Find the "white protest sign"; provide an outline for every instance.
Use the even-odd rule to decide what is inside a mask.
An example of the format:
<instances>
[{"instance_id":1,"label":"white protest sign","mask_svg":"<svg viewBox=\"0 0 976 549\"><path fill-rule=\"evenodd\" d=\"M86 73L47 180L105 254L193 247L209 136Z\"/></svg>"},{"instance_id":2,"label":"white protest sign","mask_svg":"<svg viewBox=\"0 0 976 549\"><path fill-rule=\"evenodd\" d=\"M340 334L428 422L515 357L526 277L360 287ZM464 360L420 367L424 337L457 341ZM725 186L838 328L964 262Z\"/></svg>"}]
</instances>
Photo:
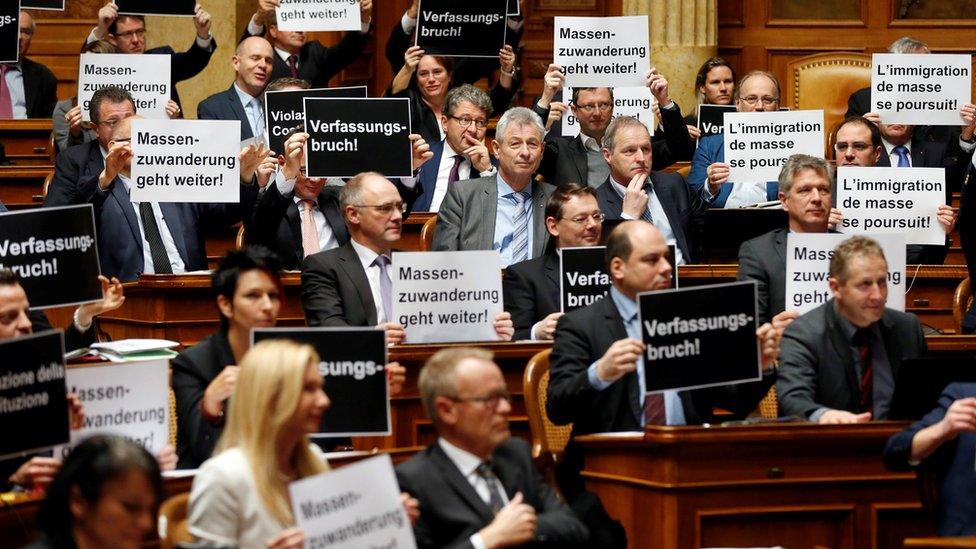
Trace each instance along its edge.
<instances>
[{"instance_id":1,"label":"white protest sign","mask_svg":"<svg viewBox=\"0 0 976 549\"><path fill-rule=\"evenodd\" d=\"M81 108L84 122L90 121L90 101L94 93L101 88L116 86L128 91L133 97L136 113L145 118L168 119L166 107L171 95L171 56L164 54L147 54L139 55L117 54L81 54L78 78L78 104Z\"/></svg>"},{"instance_id":2,"label":"white protest sign","mask_svg":"<svg viewBox=\"0 0 976 549\"><path fill-rule=\"evenodd\" d=\"M832 296L828 283L829 264L835 248L851 236L837 233L791 233L787 237L785 304L787 310L797 309L803 314L828 301ZM905 305L905 287L904 283L906 263L905 240L899 235L873 235L868 235L879 243L885 255L888 266L888 296L886 306L893 309L904 311Z\"/></svg>"},{"instance_id":3,"label":"white protest sign","mask_svg":"<svg viewBox=\"0 0 976 549\"><path fill-rule=\"evenodd\" d=\"M305 534L305 547L365 547L411 549L416 547L411 524L400 502L400 491L391 460L387 453L344 466L339 469L289 483L290 498L296 525Z\"/></svg>"},{"instance_id":4,"label":"white protest sign","mask_svg":"<svg viewBox=\"0 0 976 549\"><path fill-rule=\"evenodd\" d=\"M600 17L575 17L555 16L554 21L554 63L562 68L568 87L604 86L643 86L647 72L650 67L650 53L648 27L648 18L644 16Z\"/></svg>"},{"instance_id":5,"label":"white protest sign","mask_svg":"<svg viewBox=\"0 0 976 549\"><path fill-rule=\"evenodd\" d=\"M501 261L498 251L454 251L450 252L425 252L393 253L391 278L393 286L392 321L402 324L406 331L406 343L425 343L479 341L493 341L499 339L494 329L494 320L503 310L501 286Z\"/></svg>"},{"instance_id":6,"label":"white protest sign","mask_svg":"<svg viewBox=\"0 0 976 549\"><path fill-rule=\"evenodd\" d=\"M724 148L725 162L730 165L729 182L765 182L777 180L782 166L791 155L805 154L820 158L824 158L824 115L822 109L785 112L728 112L724 114Z\"/></svg>"},{"instance_id":7,"label":"white protest sign","mask_svg":"<svg viewBox=\"0 0 976 549\"><path fill-rule=\"evenodd\" d=\"M133 156L131 162L131 184L130 196L133 201L164 202L235 203L240 200L240 169L238 164L240 121L190 120L149 120L137 119L132 122L131 144Z\"/></svg>"},{"instance_id":8,"label":"white protest sign","mask_svg":"<svg viewBox=\"0 0 976 549\"><path fill-rule=\"evenodd\" d=\"M285 31L360 31L362 27L360 4L359 0L281 0L279 6L275 8L278 29Z\"/></svg>"},{"instance_id":9,"label":"white protest sign","mask_svg":"<svg viewBox=\"0 0 976 549\"><path fill-rule=\"evenodd\" d=\"M945 232L943 226L938 222L938 206L946 204L946 191L945 170L940 168L842 167L837 168L837 206L843 214L843 222L836 228L839 232L850 234L903 234L907 244L922 244L945 245Z\"/></svg>"},{"instance_id":10,"label":"white protest sign","mask_svg":"<svg viewBox=\"0 0 976 549\"><path fill-rule=\"evenodd\" d=\"M960 110L964 104L971 103L972 85L972 62L970 54L872 54L871 111L877 113L885 124L961 125Z\"/></svg>"},{"instance_id":11,"label":"white protest sign","mask_svg":"<svg viewBox=\"0 0 976 549\"><path fill-rule=\"evenodd\" d=\"M140 444L155 456L169 441L169 367L167 359L146 362L100 365L68 369L66 375L68 391L77 395L84 407L84 425L81 430L71 430L71 446L95 433L109 433L118 434Z\"/></svg>"},{"instance_id":12,"label":"white protest sign","mask_svg":"<svg viewBox=\"0 0 976 549\"><path fill-rule=\"evenodd\" d=\"M656 123L656 118L653 111L653 107L657 102L650 89L645 86L638 87L621 87L613 88L613 109L612 114L614 118L621 116L631 116L641 121L648 129L649 133L653 136ZM580 125L578 120L571 109L567 109L562 119L562 136L575 137L580 134ZM572 98L572 88L563 88L563 98Z\"/></svg>"}]
</instances>

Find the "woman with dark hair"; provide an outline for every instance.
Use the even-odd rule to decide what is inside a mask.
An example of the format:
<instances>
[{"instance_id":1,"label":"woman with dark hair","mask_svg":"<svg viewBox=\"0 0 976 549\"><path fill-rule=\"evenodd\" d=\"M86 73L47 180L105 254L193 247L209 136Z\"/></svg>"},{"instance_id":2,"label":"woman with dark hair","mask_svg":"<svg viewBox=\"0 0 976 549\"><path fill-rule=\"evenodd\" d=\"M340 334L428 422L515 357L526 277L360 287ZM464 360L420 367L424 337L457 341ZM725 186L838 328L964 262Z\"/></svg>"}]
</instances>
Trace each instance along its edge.
<instances>
[{"instance_id":1,"label":"woman with dark hair","mask_svg":"<svg viewBox=\"0 0 976 549\"><path fill-rule=\"evenodd\" d=\"M695 86L698 104L731 105L732 103L736 79L735 71L727 61L720 57L714 57L709 59L700 67L696 76ZM691 114L685 117L685 122L688 126L688 130L691 138L697 140L700 134L697 125L697 108L695 114Z\"/></svg>"},{"instance_id":2,"label":"woman with dark hair","mask_svg":"<svg viewBox=\"0 0 976 549\"><path fill-rule=\"evenodd\" d=\"M60 471L49 486L37 518L41 537L30 549L138 548L156 525L156 513L163 494L162 480L156 459L142 447L118 435L95 435L83 441L65 458Z\"/></svg>"}]
</instances>

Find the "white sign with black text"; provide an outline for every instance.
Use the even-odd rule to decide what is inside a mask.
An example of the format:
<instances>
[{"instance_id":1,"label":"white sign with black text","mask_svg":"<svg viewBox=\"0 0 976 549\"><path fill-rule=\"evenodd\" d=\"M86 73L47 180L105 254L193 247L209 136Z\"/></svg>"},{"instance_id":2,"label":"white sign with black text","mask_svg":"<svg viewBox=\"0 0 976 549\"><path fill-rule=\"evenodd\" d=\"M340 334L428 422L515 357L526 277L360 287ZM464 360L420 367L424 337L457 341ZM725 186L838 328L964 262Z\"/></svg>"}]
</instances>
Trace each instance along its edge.
<instances>
[{"instance_id":1,"label":"white sign with black text","mask_svg":"<svg viewBox=\"0 0 976 549\"><path fill-rule=\"evenodd\" d=\"M657 123L653 110L654 106L657 102L650 89L645 86L638 87L618 87L613 89L613 117L630 116L638 119L645 125L652 136ZM576 137L580 132L580 126L579 121L573 113L571 109L567 109L563 117L561 126L562 136L569 137ZM563 88L563 98L572 98L572 88ZM599 108L595 104L592 108Z\"/></svg>"},{"instance_id":2,"label":"white sign with black text","mask_svg":"<svg viewBox=\"0 0 976 549\"><path fill-rule=\"evenodd\" d=\"M360 31L362 27L360 4L359 0L280 0L280 4L275 9L278 30L285 31L311 32L318 31Z\"/></svg>"},{"instance_id":3,"label":"white sign with black text","mask_svg":"<svg viewBox=\"0 0 976 549\"><path fill-rule=\"evenodd\" d=\"M560 66L565 76L565 85L571 87L606 87L643 86L650 63L648 20L646 16L596 17L578 17L556 16L554 20L554 63Z\"/></svg>"},{"instance_id":4,"label":"white sign with black text","mask_svg":"<svg viewBox=\"0 0 976 549\"><path fill-rule=\"evenodd\" d=\"M824 158L824 114L822 110L807 110L786 112L725 112L724 117L724 161L730 165L729 182L776 181L783 165L789 157L795 154L805 154L820 158Z\"/></svg>"},{"instance_id":5,"label":"white sign with black text","mask_svg":"<svg viewBox=\"0 0 976 549\"><path fill-rule=\"evenodd\" d=\"M884 124L959 125L963 124L960 111L963 106L972 102L972 57L968 54L872 54L871 111L877 113Z\"/></svg>"},{"instance_id":6,"label":"white sign with black text","mask_svg":"<svg viewBox=\"0 0 976 549\"><path fill-rule=\"evenodd\" d=\"M164 54L147 54L139 55L117 54L90 54L81 54L78 77L78 104L81 108L84 122L90 121L89 105L92 97L98 89L113 86L119 87L129 92L134 100L136 113L145 118L160 119L168 119L166 107L171 95L171 56Z\"/></svg>"}]
</instances>

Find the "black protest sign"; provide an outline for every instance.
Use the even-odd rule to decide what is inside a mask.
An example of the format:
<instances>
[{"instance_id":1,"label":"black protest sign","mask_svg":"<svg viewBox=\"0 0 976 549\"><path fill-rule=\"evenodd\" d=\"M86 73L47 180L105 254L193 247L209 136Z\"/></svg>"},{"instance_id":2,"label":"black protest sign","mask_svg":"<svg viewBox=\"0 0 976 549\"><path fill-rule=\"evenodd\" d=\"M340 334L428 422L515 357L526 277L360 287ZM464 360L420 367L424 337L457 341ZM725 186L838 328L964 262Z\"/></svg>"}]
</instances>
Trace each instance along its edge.
<instances>
[{"instance_id":1,"label":"black protest sign","mask_svg":"<svg viewBox=\"0 0 976 549\"><path fill-rule=\"evenodd\" d=\"M21 0L21 9L28 9L51 10L59 10L63 11L65 8L65 0Z\"/></svg>"},{"instance_id":2,"label":"black protest sign","mask_svg":"<svg viewBox=\"0 0 976 549\"><path fill-rule=\"evenodd\" d=\"M421 46L426 54L444 56L497 58L500 49L505 45L507 26L506 18L509 7L509 0L483 0L476 2L459 2L455 0L421 0L419 7L416 45Z\"/></svg>"},{"instance_id":3,"label":"black protest sign","mask_svg":"<svg viewBox=\"0 0 976 549\"><path fill-rule=\"evenodd\" d=\"M312 345L320 356L319 372L324 376L326 393L331 401L331 406L323 417L318 435L333 437L344 436L385 436L391 434L389 391L385 366L387 362L387 350L384 330L369 328L279 328L252 330L252 339L254 343L269 339L288 339Z\"/></svg>"},{"instance_id":4,"label":"black protest sign","mask_svg":"<svg viewBox=\"0 0 976 549\"><path fill-rule=\"evenodd\" d=\"M197 0L114 0L120 14L153 15L176 16L193 16L195 5Z\"/></svg>"},{"instance_id":5,"label":"black protest sign","mask_svg":"<svg viewBox=\"0 0 976 549\"><path fill-rule=\"evenodd\" d=\"M639 294L639 318L643 342L647 345L643 357L647 392L687 389L754 381L761 378L761 367L756 330L756 284L750 281L644 293Z\"/></svg>"},{"instance_id":6,"label":"black protest sign","mask_svg":"<svg viewBox=\"0 0 976 549\"><path fill-rule=\"evenodd\" d=\"M373 98L363 99L341 98L304 98L304 114L309 137L307 147L307 177L351 177L363 171L376 171L388 177L412 177L412 147L409 138L411 122L408 98Z\"/></svg>"},{"instance_id":7,"label":"black protest sign","mask_svg":"<svg viewBox=\"0 0 976 549\"><path fill-rule=\"evenodd\" d=\"M364 98L368 95L366 86L337 88L321 88L305 90L292 90L270 91L265 93L265 106L268 147L277 154L284 154L284 143L291 131L298 127L304 128L304 105L303 98L308 97L337 97Z\"/></svg>"},{"instance_id":8,"label":"black protest sign","mask_svg":"<svg viewBox=\"0 0 976 549\"><path fill-rule=\"evenodd\" d=\"M101 285L97 279L100 270L92 204L71 206L26 210L0 214L0 268L9 268L18 276L33 309L97 301L102 299Z\"/></svg>"},{"instance_id":9,"label":"black protest sign","mask_svg":"<svg viewBox=\"0 0 976 549\"><path fill-rule=\"evenodd\" d=\"M718 135L723 133L724 113L729 112L735 112L737 108L733 105L725 105L699 104L698 111L697 125L700 132L700 138L698 139L713 135Z\"/></svg>"},{"instance_id":10,"label":"black protest sign","mask_svg":"<svg viewBox=\"0 0 976 549\"><path fill-rule=\"evenodd\" d=\"M587 306L607 295L612 284L606 269L605 252L605 246L566 248L560 249L560 287L561 309L564 313Z\"/></svg>"},{"instance_id":11,"label":"black protest sign","mask_svg":"<svg viewBox=\"0 0 976 549\"><path fill-rule=\"evenodd\" d=\"M0 63L7 62L17 62L19 55L19 15L20 11L19 2L12 2L8 1L0 5Z\"/></svg>"},{"instance_id":12,"label":"black protest sign","mask_svg":"<svg viewBox=\"0 0 976 549\"><path fill-rule=\"evenodd\" d=\"M0 458L22 453L45 449L69 442L69 421L65 379L63 337L62 331L48 331L41 333L0 342L0 362L3 366L0 376L0 434Z\"/></svg>"},{"instance_id":13,"label":"black protest sign","mask_svg":"<svg viewBox=\"0 0 976 549\"><path fill-rule=\"evenodd\" d=\"M508 0L508 5L507 14L510 16L521 16L520 9L520 4L519 0Z\"/></svg>"}]
</instances>

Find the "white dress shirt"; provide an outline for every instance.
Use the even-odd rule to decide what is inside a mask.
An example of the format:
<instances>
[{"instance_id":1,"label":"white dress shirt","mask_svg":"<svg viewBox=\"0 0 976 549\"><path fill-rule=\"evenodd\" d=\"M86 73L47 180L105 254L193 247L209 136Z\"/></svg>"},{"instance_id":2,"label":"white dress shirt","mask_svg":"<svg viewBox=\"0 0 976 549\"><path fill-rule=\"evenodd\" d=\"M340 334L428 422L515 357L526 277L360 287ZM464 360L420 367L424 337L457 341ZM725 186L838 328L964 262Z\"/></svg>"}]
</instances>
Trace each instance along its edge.
<instances>
[{"instance_id":1,"label":"white dress shirt","mask_svg":"<svg viewBox=\"0 0 976 549\"><path fill-rule=\"evenodd\" d=\"M888 141L882 138L883 148L888 154L890 165L892 167L897 167L900 159L898 154L893 151L895 145ZM903 145L907 151L907 157L909 162L909 166L913 167L912 148L911 139Z\"/></svg>"},{"instance_id":2,"label":"white dress shirt","mask_svg":"<svg viewBox=\"0 0 976 549\"><path fill-rule=\"evenodd\" d=\"M382 324L390 321L387 317L383 306L383 302L380 285L380 268L373 263L379 254L351 239L350 241L365 271L374 303L377 319L377 324ZM393 268L391 263L387 267L392 283L392 272L389 270Z\"/></svg>"},{"instance_id":3,"label":"white dress shirt","mask_svg":"<svg viewBox=\"0 0 976 549\"><path fill-rule=\"evenodd\" d=\"M431 202L430 211L435 212L439 211L439 207L447 193L449 176L454 163L454 158L460 154L453 149L449 143L445 140L440 162L438 169L435 187ZM473 166L468 158L465 156L459 165L458 174L458 181L461 181L472 178L472 172ZM485 177L493 175L498 171L492 165L489 170L479 173L479 176Z\"/></svg>"},{"instance_id":4,"label":"white dress shirt","mask_svg":"<svg viewBox=\"0 0 976 549\"><path fill-rule=\"evenodd\" d=\"M675 246L675 265L683 265L685 260L679 246L677 244L675 236L667 216L652 186L652 192L648 194L648 206L654 226L661 232L664 237L667 244ZM619 196L623 197L628 187L619 183L611 176L610 180ZM633 219L626 214L622 212L620 218L627 219Z\"/></svg>"},{"instance_id":5,"label":"white dress shirt","mask_svg":"<svg viewBox=\"0 0 976 549\"><path fill-rule=\"evenodd\" d=\"M180 256L173 237L157 202L150 203L173 274L185 273L185 264ZM142 239L144 273L151 274L155 272L149 243L146 239L142 218L140 212L140 202L131 201L138 224L140 235ZM131 180L120 173L118 177L125 186L126 190L131 194Z\"/></svg>"},{"instance_id":6,"label":"white dress shirt","mask_svg":"<svg viewBox=\"0 0 976 549\"><path fill-rule=\"evenodd\" d=\"M338 247L338 244L334 232L315 199L311 211L313 221L315 225L319 241L320 252ZM296 179L286 180L281 171L277 171L275 178L275 183L278 190L282 196L286 196L294 191ZM302 204L300 203L302 199L296 195L293 199L299 212L299 217L302 222L306 214Z\"/></svg>"},{"instance_id":7,"label":"white dress shirt","mask_svg":"<svg viewBox=\"0 0 976 549\"><path fill-rule=\"evenodd\" d=\"M438 443L440 447L469 483L478 495L488 505L490 501L490 489L486 481L476 470L484 460L454 445L442 438L438 438ZM479 533L475 532L468 540L475 549L484 549L485 545ZM504 488L498 480L497 487L504 505L508 504L509 500Z\"/></svg>"}]
</instances>

